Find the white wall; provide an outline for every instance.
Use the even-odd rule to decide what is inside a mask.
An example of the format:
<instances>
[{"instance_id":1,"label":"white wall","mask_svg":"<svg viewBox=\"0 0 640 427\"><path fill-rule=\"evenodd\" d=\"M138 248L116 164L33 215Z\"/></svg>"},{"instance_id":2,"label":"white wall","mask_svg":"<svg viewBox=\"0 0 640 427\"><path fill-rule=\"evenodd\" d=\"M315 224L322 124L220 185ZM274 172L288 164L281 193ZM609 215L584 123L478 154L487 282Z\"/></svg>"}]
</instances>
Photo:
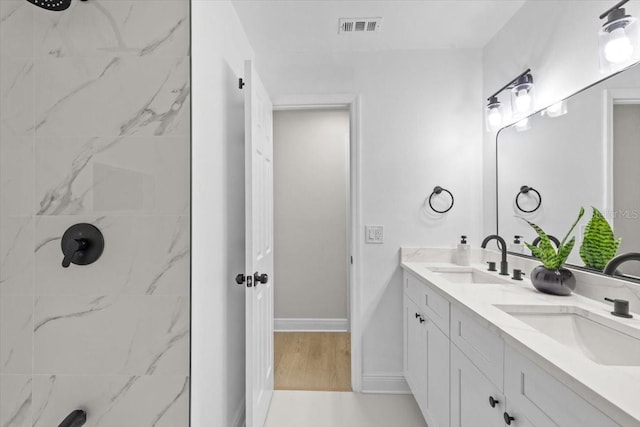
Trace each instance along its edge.
<instances>
[{"instance_id":1,"label":"white wall","mask_svg":"<svg viewBox=\"0 0 640 427\"><path fill-rule=\"evenodd\" d=\"M526 3L483 49L483 89L478 108L485 108L486 98L526 68L532 68L537 93L536 105L540 108L547 106L603 78L599 70L598 33L602 23L597 17L616 2L611 1L557 0L534 0ZM484 174L484 234L495 232L495 133L485 132L483 156ZM640 16L640 3L631 2L624 6L629 14Z\"/></svg>"},{"instance_id":2,"label":"white wall","mask_svg":"<svg viewBox=\"0 0 640 427\"><path fill-rule=\"evenodd\" d=\"M278 279L278 284L275 288L275 319L303 318L308 319L343 319L346 325L347 313L347 211L349 128L349 112L345 110L291 110L274 112L274 250L275 266L274 273Z\"/></svg>"},{"instance_id":3,"label":"white wall","mask_svg":"<svg viewBox=\"0 0 640 427\"><path fill-rule=\"evenodd\" d=\"M231 4L226 1L192 0L193 61L192 72L193 91L192 194L193 229L192 236L192 327L192 427L233 427L244 420L244 287L235 285L233 279L236 274L244 270L244 106L242 91L238 89L238 77L244 76L243 61L253 57L252 50Z\"/></svg>"},{"instance_id":4,"label":"white wall","mask_svg":"<svg viewBox=\"0 0 640 427\"><path fill-rule=\"evenodd\" d=\"M363 387L370 390L382 387L374 379L384 377L393 389L402 387L402 295L399 250L400 246L454 246L461 234L469 234L471 242L477 244L481 237L481 178L482 111L473 101L481 98L481 54L479 50L451 50L358 52L335 54L280 54L256 52L258 69L276 104L281 96L296 94L329 94L348 93L361 95L361 173L362 223L385 226L385 243L381 245L362 245L361 265L355 265L362 271L360 296L363 352L362 359ZM451 212L443 216L433 216L423 210L423 202L437 184L450 189L456 197L456 204Z\"/></svg>"}]
</instances>

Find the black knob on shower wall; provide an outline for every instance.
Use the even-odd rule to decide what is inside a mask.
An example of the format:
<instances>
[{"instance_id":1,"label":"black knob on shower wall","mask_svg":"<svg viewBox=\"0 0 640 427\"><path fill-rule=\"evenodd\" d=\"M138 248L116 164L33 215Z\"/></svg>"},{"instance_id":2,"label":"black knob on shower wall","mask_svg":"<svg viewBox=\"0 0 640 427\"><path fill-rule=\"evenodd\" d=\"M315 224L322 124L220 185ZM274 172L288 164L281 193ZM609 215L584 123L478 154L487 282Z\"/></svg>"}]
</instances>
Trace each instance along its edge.
<instances>
[{"instance_id":1,"label":"black knob on shower wall","mask_svg":"<svg viewBox=\"0 0 640 427\"><path fill-rule=\"evenodd\" d=\"M80 427L86 424L87 415L86 412L82 410L75 410L69 414L59 425L59 427Z\"/></svg>"},{"instance_id":2,"label":"black knob on shower wall","mask_svg":"<svg viewBox=\"0 0 640 427\"><path fill-rule=\"evenodd\" d=\"M102 234L99 229L91 224L85 223L82 223L71 226L64 234L61 240L61 246L64 257L61 265L65 268L69 267L71 263L78 265L87 265L92 263L99 259L103 252L104 248L104 239Z\"/></svg>"}]
</instances>

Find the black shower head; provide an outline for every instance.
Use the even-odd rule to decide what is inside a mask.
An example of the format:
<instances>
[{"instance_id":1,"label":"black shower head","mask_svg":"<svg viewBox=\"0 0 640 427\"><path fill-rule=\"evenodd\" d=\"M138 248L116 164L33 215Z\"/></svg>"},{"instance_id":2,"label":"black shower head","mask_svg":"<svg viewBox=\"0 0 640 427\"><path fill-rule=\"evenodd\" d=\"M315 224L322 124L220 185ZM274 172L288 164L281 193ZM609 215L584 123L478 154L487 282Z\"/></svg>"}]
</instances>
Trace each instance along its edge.
<instances>
[{"instance_id":1,"label":"black shower head","mask_svg":"<svg viewBox=\"0 0 640 427\"><path fill-rule=\"evenodd\" d=\"M53 11L62 11L68 9L71 3L71 0L26 0L29 2L43 9Z\"/></svg>"}]
</instances>

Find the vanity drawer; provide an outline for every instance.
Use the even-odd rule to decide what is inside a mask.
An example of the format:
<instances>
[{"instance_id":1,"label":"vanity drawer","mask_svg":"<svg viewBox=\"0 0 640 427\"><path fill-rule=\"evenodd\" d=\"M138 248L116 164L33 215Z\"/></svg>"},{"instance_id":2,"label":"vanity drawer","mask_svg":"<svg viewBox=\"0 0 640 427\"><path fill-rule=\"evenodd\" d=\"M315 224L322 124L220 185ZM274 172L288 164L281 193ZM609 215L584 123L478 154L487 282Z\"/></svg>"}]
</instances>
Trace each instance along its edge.
<instances>
[{"instance_id":1,"label":"vanity drawer","mask_svg":"<svg viewBox=\"0 0 640 427\"><path fill-rule=\"evenodd\" d=\"M484 373L486 377L502 390L503 386L504 350L504 343L501 338L487 329L486 325L482 325L468 314L462 312L459 308L453 307L451 311L451 341Z\"/></svg>"},{"instance_id":2,"label":"vanity drawer","mask_svg":"<svg viewBox=\"0 0 640 427\"><path fill-rule=\"evenodd\" d=\"M449 337L449 317L450 305L448 300L442 296L429 285L409 273L404 272L404 289L405 293L426 315L429 319L435 323L438 328Z\"/></svg>"},{"instance_id":3,"label":"vanity drawer","mask_svg":"<svg viewBox=\"0 0 640 427\"><path fill-rule=\"evenodd\" d=\"M407 296L417 305L422 309L422 300L421 296L426 285L410 273L406 272L404 274L404 290Z\"/></svg>"},{"instance_id":4,"label":"vanity drawer","mask_svg":"<svg viewBox=\"0 0 640 427\"><path fill-rule=\"evenodd\" d=\"M524 416L535 425L556 425L564 427L578 427L589 426L608 427L619 426L614 421L528 359L507 346L505 360L504 392L508 396L507 403L509 407L509 413L516 418Z\"/></svg>"},{"instance_id":5,"label":"vanity drawer","mask_svg":"<svg viewBox=\"0 0 640 427\"><path fill-rule=\"evenodd\" d=\"M428 285L423 285L421 297L421 305L425 313L446 336L449 337L450 305L449 301L442 296Z\"/></svg>"}]
</instances>

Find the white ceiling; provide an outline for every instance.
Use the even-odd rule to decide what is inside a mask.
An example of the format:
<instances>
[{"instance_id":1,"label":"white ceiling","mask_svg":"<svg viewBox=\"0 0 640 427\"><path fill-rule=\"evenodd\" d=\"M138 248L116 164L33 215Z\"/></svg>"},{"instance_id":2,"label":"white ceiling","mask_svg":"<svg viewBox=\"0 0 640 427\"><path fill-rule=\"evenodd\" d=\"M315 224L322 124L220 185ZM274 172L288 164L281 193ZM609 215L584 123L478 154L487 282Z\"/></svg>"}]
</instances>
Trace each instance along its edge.
<instances>
[{"instance_id":1,"label":"white ceiling","mask_svg":"<svg viewBox=\"0 0 640 427\"><path fill-rule=\"evenodd\" d=\"M233 3L253 47L257 53L274 52L328 52L460 48L482 48L525 2L524 0L378 0L362 1L340 0L234 0ZM338 19L343 18L383 17L381 32L367 33L338 34Z\"/></svg>"}]
</instances>

